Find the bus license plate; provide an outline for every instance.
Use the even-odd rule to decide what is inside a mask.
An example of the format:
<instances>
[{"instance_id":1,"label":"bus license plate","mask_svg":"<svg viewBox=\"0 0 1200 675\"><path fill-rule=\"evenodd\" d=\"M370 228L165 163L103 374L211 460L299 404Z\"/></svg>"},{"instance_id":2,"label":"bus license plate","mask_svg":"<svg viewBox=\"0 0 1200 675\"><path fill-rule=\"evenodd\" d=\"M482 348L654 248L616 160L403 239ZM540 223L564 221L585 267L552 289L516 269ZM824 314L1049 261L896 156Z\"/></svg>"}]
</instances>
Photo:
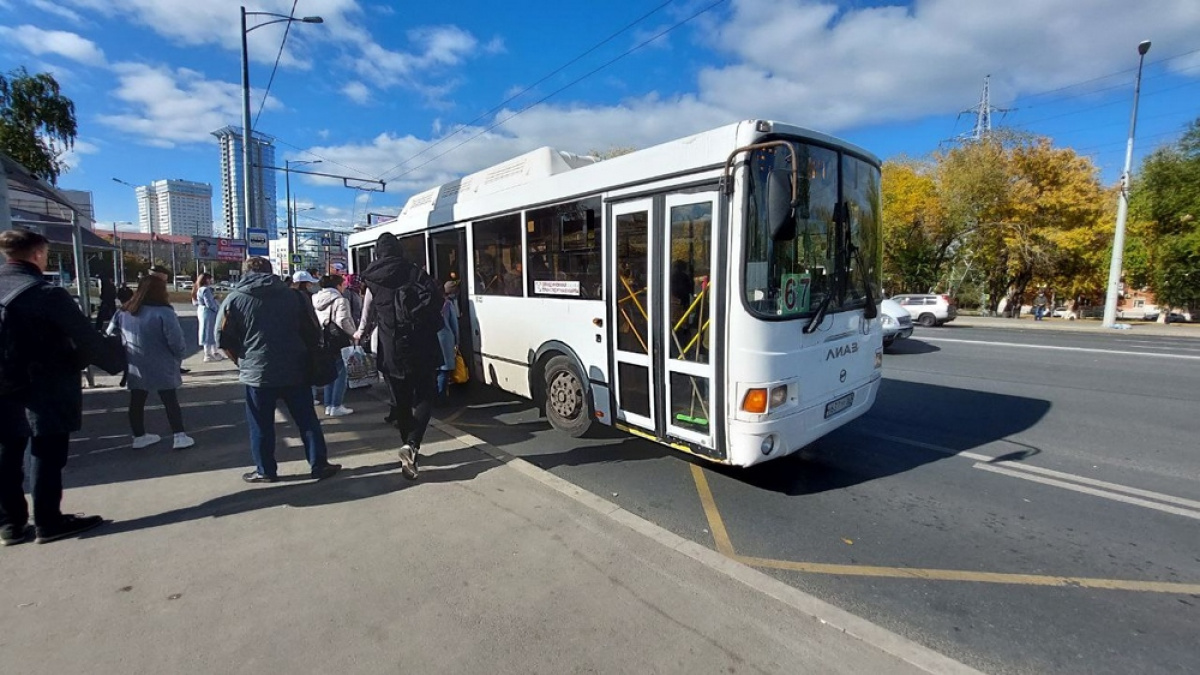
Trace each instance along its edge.
<instances>
[{"instance_id":1,"label":"bus license plate","mask_svg":"<svg viewBox=\"0 0 1200 675\"><path fill-rule=\"evenodd\" d=\"M828 403L825 408L824 418L828 418L851 407L853 403L854 393L852 392L846 395Z\"/></svg>"}]
</instances>

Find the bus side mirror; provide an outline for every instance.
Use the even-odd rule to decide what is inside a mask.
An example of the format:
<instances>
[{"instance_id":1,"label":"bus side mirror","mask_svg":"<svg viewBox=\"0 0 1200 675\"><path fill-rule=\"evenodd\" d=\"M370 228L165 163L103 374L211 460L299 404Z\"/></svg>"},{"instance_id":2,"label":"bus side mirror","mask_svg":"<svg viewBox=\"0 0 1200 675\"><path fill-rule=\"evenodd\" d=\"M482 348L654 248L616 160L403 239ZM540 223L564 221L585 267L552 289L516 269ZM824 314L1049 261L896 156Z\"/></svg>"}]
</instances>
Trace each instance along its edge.
<instances>
[{"instance_id":1,"label":"bus side mirror","mask_svg":"<svg viewBox=\"0 0 1200 675\"><path fill-rule=\"evenodd\" d=\"M792 196L791 173L777 170L771 170L768 176L767 183L767 216L769 232L773 241L786 241L795 239L797 235L796 213L792 203Z\"/></svg>"}]
</instances>

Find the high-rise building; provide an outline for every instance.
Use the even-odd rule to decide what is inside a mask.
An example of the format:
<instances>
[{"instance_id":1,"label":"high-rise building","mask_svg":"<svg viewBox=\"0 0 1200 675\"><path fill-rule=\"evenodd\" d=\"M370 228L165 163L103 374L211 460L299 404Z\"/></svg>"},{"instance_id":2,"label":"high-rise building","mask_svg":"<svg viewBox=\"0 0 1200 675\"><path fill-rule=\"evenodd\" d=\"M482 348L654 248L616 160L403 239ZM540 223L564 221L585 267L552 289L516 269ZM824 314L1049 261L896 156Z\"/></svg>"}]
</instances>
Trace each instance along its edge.
<instances>
[{"instance_id":1,"label":"high-rise building","mask_svg":"<svg viewBox=\"0 0 1200 675\"><path fill-rule=\"evenodd\" d=\"M212 188L209 184L179 179L175 180L158 180L135 189L139 211L139 230L144 233L151 233L163 235L211 236L212 222Z\"/></svg>"},{"instance_id":2,"label":"high-rise building","mask_svg":"<svg viewBox=\"0 0 1200 675\"><path fill-rule=\"evenodd\" d=\"M228 126L213 132L219 141L221 161L223 230L219 235L231 238L244 238L246 226L244 210L242 132L240 127ZM279 236L275 213L276 193L276 181L274 172L275 154L272 137L253 131L251 158L254 201L253 205L255 220L259 227L267 228L269 238L273 239Z\"/></svg>"}]
</instances>

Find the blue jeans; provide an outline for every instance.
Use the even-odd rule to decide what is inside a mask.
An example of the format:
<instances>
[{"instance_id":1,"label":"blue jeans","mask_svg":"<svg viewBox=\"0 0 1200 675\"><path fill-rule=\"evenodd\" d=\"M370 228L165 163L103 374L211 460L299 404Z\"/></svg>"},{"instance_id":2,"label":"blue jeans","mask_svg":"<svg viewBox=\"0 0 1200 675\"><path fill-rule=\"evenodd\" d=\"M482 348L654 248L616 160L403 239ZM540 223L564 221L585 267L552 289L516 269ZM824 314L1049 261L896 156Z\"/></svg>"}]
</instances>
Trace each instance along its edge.
<instances>
[{"instance_id":1,"label":"blue jeans","mask_svg":"<svg viewBox=\"0 0 1200 675\"><path fill-rule=\"evenodd\" d=\"M340 358L337 361L337 375L334 381L324 387L323 392L323 402L326 407L338 407L343 404L348 382L348 370L344 360Z\"/></svg>"},{"instance_id":2,"label":"blue jeans","mask_svg":"<svg viewBox=\"0 0 1200 675\"><path fill-rule=\"evenodd\" d=\"M275 413L278 402L283 402L301 434L310 468L314 469L328 464L326 443L310 395L310 388L307 384L287 387L246 387L246 407L252 456L258 472L264 476L277 477L277 464L275 458Z\"/></svg>"}]
</instances>

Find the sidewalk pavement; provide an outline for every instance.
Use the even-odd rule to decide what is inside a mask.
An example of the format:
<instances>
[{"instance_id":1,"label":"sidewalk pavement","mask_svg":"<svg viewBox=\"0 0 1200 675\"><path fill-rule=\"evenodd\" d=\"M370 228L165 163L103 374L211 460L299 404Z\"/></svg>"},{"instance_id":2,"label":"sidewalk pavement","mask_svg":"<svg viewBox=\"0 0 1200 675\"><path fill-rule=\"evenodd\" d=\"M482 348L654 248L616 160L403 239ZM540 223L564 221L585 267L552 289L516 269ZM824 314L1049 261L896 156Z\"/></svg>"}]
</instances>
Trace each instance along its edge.
<instances>
[{"instance_id":1,"label":"sidewalk pavement","mask_svg":"<svg viewBox=\"0 0 1200 675\"><path fill-rule=\"evenodd\" d=\"M115 520L79 539L42 546L27 544L2 550L4 583L0 589L0 647L5 671L27 673L445 673L684 672L852 673L975 672L689 540L685 540L531 465L443 424L430 430L419 482L406 481L397 470L395 432L381 424L384 403L359 396L354 415L324 421L333 461L344 464L342 473L318 484L308 480L293 427L281 425L280 475L298 477L271 485L246 485L238 479L249 463L244 427L201 433L190 451L107 449L85 454L68 469L65 506ZM188 394L233 427L240 423L236 384L196 387ZM122 397L109 389L84 394L92 432L123 424ZM189 362L195 369L186 381L229 379L230 365Z\"/></svg>"},{"instance_id":2,"label":"sidewalk pavement","mask_svg":"<svg viewBox=\"0 0 1200 675\"><path fill-rule=\"evenodd\" d=\"M1059 318L1047 318L1037 322L1030 316L1023 316L1017 319L998 317L985 317L960 314L955 320L943 326L950 328L959 328L963 327L1019 329L1110 334L1127 334L1200 338L1200 324L1162 324L1153 322L1131 321L1117 321L1118 325L1129 326L1123 329L1112 329L1104 328L1099 320L1088 319L1078 320L1070 320Z\"/></svg>"}]
</instances>

